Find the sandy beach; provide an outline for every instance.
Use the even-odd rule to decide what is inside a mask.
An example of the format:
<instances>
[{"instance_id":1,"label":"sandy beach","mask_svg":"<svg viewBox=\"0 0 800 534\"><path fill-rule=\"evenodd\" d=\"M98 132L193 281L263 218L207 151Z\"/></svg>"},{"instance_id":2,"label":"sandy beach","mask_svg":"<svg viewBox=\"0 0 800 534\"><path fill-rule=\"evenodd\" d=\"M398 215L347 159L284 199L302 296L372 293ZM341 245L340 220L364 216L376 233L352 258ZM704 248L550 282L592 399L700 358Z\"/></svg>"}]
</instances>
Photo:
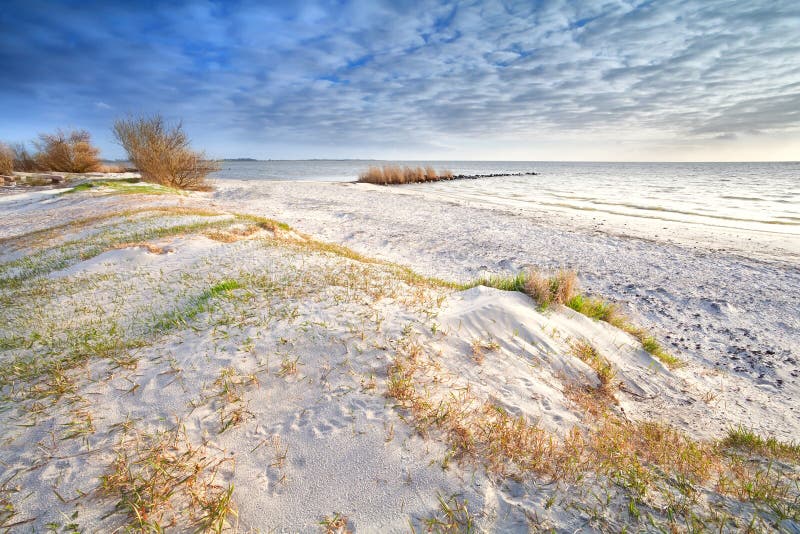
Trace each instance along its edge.
<instances>
[{"instance_id":1,"label":"sandy beach","mask_svg":"<svg viewBox=\"0 0 800 534\"><path fill-rule=\"evenodd\" d=\"M587 291L623 304L636 320L657 332L686 362L697 364L696 376L721 373L727 386L709 385L720 392L720 413L713 420L693 419L694 431L715 436L740 420L787 439L800 435L800 406L796 403L800 389L800 318L796 304L800 296L800 263L790 238L772 244L769 237L753 242L731 233L676 224L666 233L659 222L655 227L642 224L634 231L627 227L564 218L559 211L531 214L483 208L418 189L377 187L361 184L274 182L251 183L222 180L213 201L253 213L276 213L295 228L368 254L409 265L424 274L462 281L472 280L486 273L512 273L528 267L576 269Z\"/></svg>"},{"instance_id":2,"label":"sandy beach","mask_svg":"<svg viewBox=\"0 0 800 534\"><path fill-rule=\"evenodd\" d=\"M142 183L77 191L43 190L0 196L0 354L2 368L1 526L11 530L43 530L52 524L95 532L128 528L254 532L611 531L660 528L797 529L797 449L790 444L799 435L796 301L800 278L797 265L776 256L748 260L746 250L731 252L587 227L544 214L534 217L476 207L408 189L351 184L219 181L212 193L180 193ZM544 310L527 294L465 283L488 274L509 274L527 268L572 267L586 293L618 302L636 323L651 331L682 364L666 366L626 332L557 304ZM776 438L780 446L737 441L736 428Z\"/></svg>"},{"instance_id":3,"label":"sandy beach","mask_svg":"<svg viewBox=\"0 0 800 534\"><path fill-rule=\"evenodd\" d=\"M800 533L800 9L791 0L639 2L499 1L323 2L40 2L5 0L0 13L0 460L0 534L222 534Z\"/></svg>"}]
</instances>

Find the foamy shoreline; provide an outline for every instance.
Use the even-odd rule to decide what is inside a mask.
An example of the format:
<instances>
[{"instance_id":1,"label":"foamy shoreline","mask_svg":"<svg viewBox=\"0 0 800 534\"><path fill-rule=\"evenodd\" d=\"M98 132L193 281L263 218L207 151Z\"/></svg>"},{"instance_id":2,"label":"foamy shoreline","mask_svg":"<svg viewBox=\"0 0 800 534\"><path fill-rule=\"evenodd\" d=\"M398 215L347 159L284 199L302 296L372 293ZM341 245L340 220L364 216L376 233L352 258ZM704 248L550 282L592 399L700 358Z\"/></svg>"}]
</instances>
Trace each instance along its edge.
<instances>
[{"instance_id":1,"label":"foamy shoreline","mask_svg":"<svg viewBox=\"0 0 800 534\"><path fill-rule=\"evenodd\" d=\"M232 531L314 531L324 524L369 532L421 531L430 526L500 532L540 529L608 531L643 527L638 513L664 526L684 524L668 499L703 493L688 506L710 526L796 527L798 518L775 516L766 503L738 497L731 484L748 480L730 472L729 458L717 441L739 425L788 442L800 434L795 367L768 365L796 355L797 317L791 317L799 273L794 267L573 228L567 231L553 220L525 217L392 189L339 184L218 181L216 193L137 192L138 184L60 194L51 190L4 198L0 206L0 268L2 388L0 498L11 507L0 523L36 529L68 518L91 532L138 524L134 510L147 510L147 520L178 530L211 529L209 509L227 511L216 524ZM527 265L575 267L589 292L618 300L688 365L668 369L626 333L560 306L542 312L526 294L478 286L465 291L407 270L447 280L470 280L485 272L512 272ZM754 367L735 372L723 348L750 342ZM134 488L143 483L176 489L164 502ZM774 465L786 482L798 477L797 464L781 456ZM157 477L145 466L166 461L167 479ZM673 487L672 476L686 477L690 486ZM628 451L628 435L643 440Z\"/></svg>"}]
</instances>

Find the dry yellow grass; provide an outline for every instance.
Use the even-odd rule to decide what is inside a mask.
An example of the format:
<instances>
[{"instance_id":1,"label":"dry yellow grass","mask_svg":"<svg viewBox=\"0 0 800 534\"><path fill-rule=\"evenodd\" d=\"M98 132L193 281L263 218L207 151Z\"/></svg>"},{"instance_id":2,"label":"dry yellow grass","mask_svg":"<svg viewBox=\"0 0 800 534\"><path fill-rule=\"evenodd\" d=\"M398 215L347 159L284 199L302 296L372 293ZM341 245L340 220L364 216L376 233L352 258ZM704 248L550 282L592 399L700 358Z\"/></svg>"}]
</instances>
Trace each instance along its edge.
<instances>
[{"instance_id":1,"label":"dry yellow grass","mask_svg":"<svg viewBox=\"0 0 800 534\"><path fill-rule=\"evenodd\" d=\"M595 372L599 381L598 392L615 402L614 391L618 388L614 382L615 372L609 361L590 343L585 340L578 340L570 344L573 354L592 368Z\"/></svg>"},{"instance_id":2,"label":"dry yellow grass","mask_svg":"<svg viewBox=\"0 0 800 534\"><path fill-rule=\"evenodd\" d=\"M222 486L217 479L221 468L232 459L223 456L216 458L207 449L193 446L181 431L172 431L154 435L143 434L134 431L125 435L116 446L116 458L107 474L101 477L99 494L117 499L116 509L128 516L130 530L145 532L160 532L165 528L177 526L191 526L200 531L220 532L229 525L228 518L237 514L232 499L233 486Z\"/></svg>"},{"instance_id":3,"label":"dry yellow grass","mask_svg":"<svg viewBox=\"0 0 800 534\"><path fill-rule=\"evenodd\" d=\"M114 249L137 248L143 248L149 252L153 254L166 254L170 250L161 246L150 243L144 242L134 242L130 243L124 243L113 246Z\"/></svg>"},{"instance_id":4,"label":"dry yellow grass","mask_svg":"<svg viewBox=\"0 0 800 534\"><path fill-rule=\"evenodd\" d=\"M98 167L96 172L107 173L121 173L126 172L125 167L118 165L111 165L103 164Z\"/></svg>"},{"instance_id":5,"label":"dry yellow grass","mask_svg":"<svg viewBox=\"0 0 800 534\"><path fill-rule=\"evenodd\" d=\"M430 166L423 167L402 167L395 165L385 165L381 167L371 166L364 172L359 175L359 182L387 185L415 183L441 180L444 179L452 179L453 173L447 170L438 172Z\"/></svg>"},{"instance_id":6,"label":"dry yellow grass","mask_svg":"<svg viewBox=\"0 0 800 534\"><path fill-rule=\"evenodd\" d=\"M205 236L216 241L228 243L235 242L250 237L266 228L258 225L248 225L246 226L235 226L223 229L214 229L204 232Z\"/></svg>"},{"instance_id":7,"label":"dry yellow grass","mask_svg":"<svg viewBox=\"0 0 800 534\"><path fill-rule=\"evenodd\" d=\"M521 415L513 415L492 399L480 400L465 386L454 387L453 376L444 376L434 357L428 354L420 341L412 337L404 337L398 345L394 360L388 370L387 396L395 400L397 408L408 411L407 419L420 435L441 438L450 447L441 465L446 470L452 461L481 463L492 476L515 479L532 475L550 482L577 483L588 476L620 488L630 500L629 511L636 518L639 504L649 506L676 492L693 507L699 494L708 491L771 509L786 517L796 517L796 483L788 471L725 452L731 441L721 442L697 440L666 424L650 421L630 421L615 410L613 371L608 362L589 343L575 347L575 355L585 361L596 371L601 383L600 387L585 387L565 382L563 393L587 413L583 425L572 427L559 436ZM736 444L745 442L744 448L763 450L762 441L747 437L735 439ZM794 445L784 445L779 450L794 452Z\"/></svg>"},{"instance_id":8,"label":"dry yellow grass","mask_svg":"<svg viewBox=\"0 0 800 534\"><path fill-rule=\"evenodd\" d=\"M535 270L531 269L528 273L525 283L524 290L527 294L534 298L542 308L546 308L552 304L565 304L575 296L577 284L577 277L576 272L567 270L559 270L552 276L547 276Z\"/></svg>"}]
</instances>

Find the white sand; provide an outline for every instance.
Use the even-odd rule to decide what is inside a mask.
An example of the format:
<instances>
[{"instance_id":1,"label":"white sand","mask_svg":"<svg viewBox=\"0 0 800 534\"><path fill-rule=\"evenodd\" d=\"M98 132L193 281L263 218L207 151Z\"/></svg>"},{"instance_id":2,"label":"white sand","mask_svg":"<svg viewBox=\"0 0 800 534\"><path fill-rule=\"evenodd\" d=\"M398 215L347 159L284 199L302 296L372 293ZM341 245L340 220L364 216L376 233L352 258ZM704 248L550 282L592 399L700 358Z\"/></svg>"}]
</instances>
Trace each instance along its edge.
<instances>
[{"instance_id":1,"label":"white sand","mask_svg":"<svg viewBox=\"0 0 800 534\"><path fill-rule=\"evenodd\" d=\"M739 423L787 440L800 435L796 365L766 366L767 362L797 356L796 268L648 242L560 230L511 216L383 189L325 184L251 184L222 182L218 192L179 198L75 194L48 202L45 195L20 195L0 207L1 238L0 263L0 281L40 269L21 286L0 286L0 298L16 298L0 315L0 339L40 332L45 338L0 350L2 361L52 358L69 353L82 338L93 347L128 339L143 340L131 350L113 350L67 372L75 389L41 410L25 394L24 383L5 387L0 420L0 494L15 510L5 524L36 530L73 521L89 532L119 529L131 518L114 507L119 498L98 493L99 477L110 472L126 420L140 433L182 426L189 441L223 463L214 481L221 486L233 485L238 517L228 525L242 532L304 532L320 530L319 520L339 512L355 532L424 532L426 518L444 518L437 499L465 501L479 530L502 532L544 529L618 531L621 527L648 528L630 519L626 491L589 473L580 484L551 484L535 477L505 478L488 475L480 462L448 462L448 447L441 435L416 433L413 417L387 397L387 368L397 357L401 339L417 338L431 364L422 371L421 386L435 399L464 391L560 436L591 424L564 393L570 385L597 386L594 370L570 353L571 342L586 339L610 362L621 385L613 411L631 421L664 421L700 439L713 439ZM246 238L228 242L201 235L212 227L232 233L248 223L190 213L137 213L15 240L13 236L75 220L146 206L220 208L270 217L368 254L408 264L426 274L459 279L529 265L576 265L588 289L620 300L661 337L685 338L674 351L690 365L671 372L626 333L558 306L542 314L525 294L478 287L463 292L406 283L394 269L317 251L285 233L261 229ZM754 368L734 373L719 349L744 339L754 347L772 346L778 354L753 361ZM241 287L210 296L196 315L177 318L223 280L238 280ZM714 496L716 504L746 522L751 506ZM662 495L649 495L639 506L664 522ZM202 224L210 226L163 237L147 237L152 229ZM497 343L478 364L470 351L476 338ZM220 381L229 368L239 395L220 397ZM89 250L93 243L103 251L90 258L69 257L72 250ZM178 515L176 530L189 529L189 518ZM89 413L92 429L73 437L72 428L85 428ZM234 412L242 420L221 431ZM120 249L107 245L120 243L144 242ZM149 252L144 243L161 248L163 254Z\"/></svg>"},{"instance_id":2,"label":"white sand","mask_svg":"<svg viewBox=\"0 0 800 534\"><path fill-rule=\"evenodd\" d=\"M243 211L272 215L305 232L346 245L363 253L406 264L425 274L467 281L486 273L511 273L531 265L541 268L569 267L577 270L586 291L623 304L627 312L656 334L673 353L695 365L681 373L703 381L716 392L719 411L712 421L686 419L696 432L718 434L741 421L760 430L793 440L800 434L800 259L768 241L739 240L733 254L716 250L719 246L706 243L712 235L733 242L733 237L707 233L703 240L691 240L701 229L678 226L660 238L678 241L674 243L610 235L561 218L557 213L528 215L478 207L443 196L438 197L405 188L336 183L220 181L215 200ZM763 256L764 260L752 260L747 256Z\"/></svg>"}]
</instances>

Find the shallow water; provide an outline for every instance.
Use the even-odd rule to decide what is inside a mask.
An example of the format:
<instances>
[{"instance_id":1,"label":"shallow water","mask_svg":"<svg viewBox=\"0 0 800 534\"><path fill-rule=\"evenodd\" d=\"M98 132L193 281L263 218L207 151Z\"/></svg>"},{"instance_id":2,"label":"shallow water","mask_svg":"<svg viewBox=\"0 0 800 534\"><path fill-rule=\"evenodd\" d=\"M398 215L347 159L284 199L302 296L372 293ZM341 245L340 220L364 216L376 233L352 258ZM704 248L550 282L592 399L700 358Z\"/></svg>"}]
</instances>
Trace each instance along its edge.
<instances>
[{"instance_id":1,"label":"shallow water","mask_svg":"<svg viewBox=\"0 0 800 534\"><path fill-rule=\"evenodd\" d=\"M458 174L483 174L537 172L537 176L510 176L399 186L434 192L452 198L521 209L542 208L619 215L627 218L677 221L800 236L800 162L784 163L586 163L564 162L440 162L414 161L410 162L390 162L402 165L431 165L438 169L449 169ZM370 165L379 165L385 162L351 160L343 161L310 160L291 161L225 162L216 177L252 180L288 180L351 181Z\"/></svg>"}]
</instances>

